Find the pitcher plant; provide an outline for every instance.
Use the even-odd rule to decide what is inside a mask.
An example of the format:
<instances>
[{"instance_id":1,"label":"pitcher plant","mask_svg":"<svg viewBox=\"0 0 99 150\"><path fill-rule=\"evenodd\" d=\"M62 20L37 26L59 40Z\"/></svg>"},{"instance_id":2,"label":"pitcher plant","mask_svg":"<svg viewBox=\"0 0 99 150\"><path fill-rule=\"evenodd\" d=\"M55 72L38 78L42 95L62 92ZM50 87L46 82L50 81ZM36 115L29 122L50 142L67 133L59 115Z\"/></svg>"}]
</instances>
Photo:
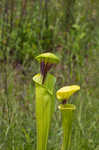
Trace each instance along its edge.
<instances>
[{"instance_id":1,"label":"pitcher plant","mask_svg":"<svg viewBox=\"0 0 99 150\"><path fill-rule=\"evenodd\" d=\"M63 135L63 139L62 146L61 150L70 150L71 137L72 129L72 124L74 112L76 108L76 106L72 104L67 104L68 99L69 101L70 96L74 94L76 91L80 90L80 86L74 85L70 86L65 86L62 88L58 90L56 94L57 98L61 103L58 108L59 108L60 112L61 110L62 120Z\"/></svg>"},{"instance_id":2,"label":"pitcher plant","mask_svg":"<svg viewBox=\"0 0 99 150\"><path fill-rule=\"evenodd\" d=\"M51 53L43 53L36 57L37 61L39 61L40 65L40 73L36 74L33 78L34 83L35 81L36 89L36 117L37 135L37 150L46 150L47 146L48 137L50 126L52 115L54 111L55 98L54 93L54 88L56 80L56 78L48 72L52 67L53 65L58 63L59 62L59 58L53 54Z\"/></svg>"}]
</instances>

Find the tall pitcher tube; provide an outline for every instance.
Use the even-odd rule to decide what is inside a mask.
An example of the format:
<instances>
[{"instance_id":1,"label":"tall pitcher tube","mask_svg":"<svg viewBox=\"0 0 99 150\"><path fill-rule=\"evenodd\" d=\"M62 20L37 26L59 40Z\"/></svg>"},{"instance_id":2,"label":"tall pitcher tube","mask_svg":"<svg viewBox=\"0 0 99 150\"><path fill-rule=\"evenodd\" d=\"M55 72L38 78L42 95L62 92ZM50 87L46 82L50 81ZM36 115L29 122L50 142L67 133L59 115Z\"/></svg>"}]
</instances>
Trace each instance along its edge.
<instances>
[{"instance_id":1,"label":"tall pitcher tube","mask_svg":"<svg viewBox=\"0 0 99 150\"><path fill-rule=\"evenodd\" d=\"M71 138L72 128L72 124L74 112L76 108L75 105L71 104L64 104L66 105L61 104L60 103L59 108L61 112L62 117L62 121L63 135L63 141L61 150L70 150Z\"/></svg>"},{"instance_id":2,"label":"tall pitcher tube","mask_svg":"<svg viewBox=\"0 0 99 150\"><path fill-rule=\"evenodd\" d=\"M38 74L34 76L33 79L36 85L36 118L37 134L37 150L46 150L47 146L48 135L50 127L50 126L52 115L54 108L54 104L55 100L53 92L54 92L54 87L56 80L54 76L50 74L48 74L45 80L44 84L42 84L42 78L41 74Z\"/></svg>"}]
</instances>

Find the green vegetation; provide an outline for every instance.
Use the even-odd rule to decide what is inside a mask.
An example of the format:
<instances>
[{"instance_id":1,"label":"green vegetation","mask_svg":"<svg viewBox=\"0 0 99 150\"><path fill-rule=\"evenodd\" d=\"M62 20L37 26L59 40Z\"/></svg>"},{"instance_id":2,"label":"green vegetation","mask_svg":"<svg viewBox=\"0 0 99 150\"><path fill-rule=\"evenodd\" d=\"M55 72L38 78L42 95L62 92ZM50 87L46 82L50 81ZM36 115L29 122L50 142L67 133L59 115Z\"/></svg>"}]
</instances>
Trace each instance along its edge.
<instances>
[{"instance_id":1,"label":"green vegetation","mask_svg":"<svg viewBox=\"0 0 99 150\"><path fill-rule=\"evenodd\" d=\"M99 121L99 87L98 89L99 81L99 44L99 18L98 20L99 12L99 0L67 0L60 1L54 0L22 0L8 0L10 1L2 0L0 2L0 150L36 150L36 133L35 97L34 95L35 91L32 77L39 71L39 67L37 63L34 59L36 55L46 52L52 52L61 58L61 63L56 66L51 72L51 73L55 75L57 79L56 90L65 85L71 85L75 84L80 85L81 89L79 93L70 99L70 103L75 104L76 106L75 116L73 124L71 146L71 150L99 150L99 135L98 131L99 127L98 123ZM61 149L62 138L61 137L62 133L61 122L61 116L58 109L58 102L56 101L55 113L53 117L51 129L48 140L48 150L57 150Z\"/></svg>"}]
</instances>

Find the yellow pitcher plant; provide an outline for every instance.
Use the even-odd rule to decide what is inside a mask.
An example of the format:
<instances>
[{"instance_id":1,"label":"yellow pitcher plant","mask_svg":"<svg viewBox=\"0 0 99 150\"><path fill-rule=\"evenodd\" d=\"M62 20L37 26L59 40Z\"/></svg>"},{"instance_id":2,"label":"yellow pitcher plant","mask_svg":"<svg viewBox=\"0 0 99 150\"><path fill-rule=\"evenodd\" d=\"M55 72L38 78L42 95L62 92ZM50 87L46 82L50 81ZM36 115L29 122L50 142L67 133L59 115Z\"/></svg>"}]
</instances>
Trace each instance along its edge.
<instances>
[{"instance_id":1,"label":"yellow pitcher plant","mask_svg":"<svg viewBox=\"0 0 99 150\"><path fill-rule=\"evenodd\" d=\"M80 86L76 85L71 85L73 86L65 86L58 90L56 93L57 98L61 103L58 108L59 108L60 112L61 110L62 120L63 136L63 141L61 150L70 150L71 135L72 129L72 125L73 115L76 108L76 106L72 104L67 104L67 102L72 95L79 90L80 90Z\"/></svg>"},{"instance_id":2,"label":"yellow pitcher plant","mask_svg":"<svg viewBox=\"0 0 99 150\"><path fill-rule=\"evenodd\" d=\"M33 78L34 83L35 81L36 89L36 117L37 135L37 150L46 150L47 146L48 137L50 126L52 115L54 111L54 105L55 101L54 88L56 80L56 78L48 72L52 67L53 65L58 63L59 62L59 58L55 55L51 53L43 53L36 57L37 60L40 64L40 73L36 74Z\"/></svg>"}]
</instances>

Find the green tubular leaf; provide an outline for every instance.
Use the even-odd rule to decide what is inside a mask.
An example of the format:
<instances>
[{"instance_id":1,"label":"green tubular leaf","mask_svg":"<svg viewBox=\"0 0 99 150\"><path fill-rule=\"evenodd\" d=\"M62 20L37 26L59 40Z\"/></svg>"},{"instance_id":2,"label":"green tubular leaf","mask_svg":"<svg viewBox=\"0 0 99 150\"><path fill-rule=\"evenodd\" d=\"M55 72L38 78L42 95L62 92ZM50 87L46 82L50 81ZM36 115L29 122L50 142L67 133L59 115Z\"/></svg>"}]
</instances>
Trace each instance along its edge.
<instances>
[{"instance_id":1,"label":"green tubular leaf","mask_svg":"<svg viewBox=\"0 0 99 150\"><path fill-rule=\"evenodd\" d=\"M42 87L46 88L47 91L52 95L53 95L55 82L56 82L56 78L52 75L48 73L45 80L44 84L42 84L42 78L43 78L41 74L40 73L36 74L33 78L33 81L38 84L41 85L42 85Z\"/></svg>"},{"instance_id":2,"label":"green tubular leaf","mask_svg":"<svg viewBox=\"0 0 99 150\"><path fill-rule=\"evenodd\" d=\"M76 109L75 105L71 104L66 104L64 105L60 104L59 107L60 111L61 109L62 116L62 120L63 134L63 142L61 150L70 150L71 137L72 129L72 123L74 111Z\"/></svg>"},{"instance_id":3,"label":"green tubular leaf","mask_svg":"<svg viewBox=\"0 0 99 150\"><path fill-rule=\"evenodd\" d=\"M52 53L42 53L44 54L40 54L40 55L36 57L37 61L40 62L44 61L46 63L56 64L59 63L60 59L55 55Z\"/></svg>"},{"instance_id":4,"label":"green tubular leaf","mask_svg":"<svg viewBox=\"0 0 99 150\"><path fill-rule=\"evenodd\" d=\"M37 150L46 150L48 137L50 126L52 116L54 109L55 102L55 98L53 92L54 94L54 87L56 79L52 75L48 74L46 79L43 85L42 84L42 78L41 74L37 74L37 75L33 77L33 79L36 84L36 117L37 133Z\"/></svg>"}]
</instances>

